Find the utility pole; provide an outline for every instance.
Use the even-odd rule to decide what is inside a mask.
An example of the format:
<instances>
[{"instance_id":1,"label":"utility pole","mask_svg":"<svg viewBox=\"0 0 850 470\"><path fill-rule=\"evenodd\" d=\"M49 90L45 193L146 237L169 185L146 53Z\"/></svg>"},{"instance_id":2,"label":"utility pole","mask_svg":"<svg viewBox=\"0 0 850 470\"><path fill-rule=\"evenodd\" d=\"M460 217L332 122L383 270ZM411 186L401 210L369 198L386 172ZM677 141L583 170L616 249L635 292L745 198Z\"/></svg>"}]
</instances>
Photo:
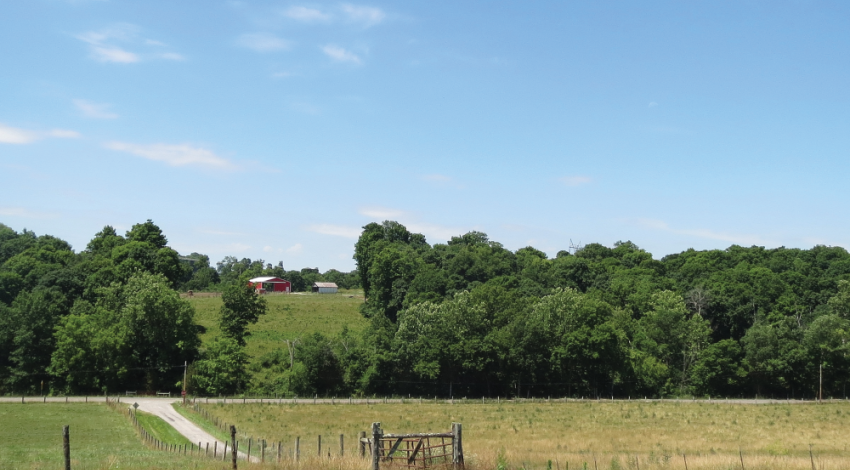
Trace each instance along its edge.
<instances>
[{"instance_id":1,"label":"utility pole","mask_svg":"<svg viewBox=\"0 0 850 470\"><path fill-rule=\"evenodd\" d=\"M184 366L183 387L182 394L183 404L185 407L186 403L186 395L187 387L186 383L187 375L187 365L188 361L184 361Z\"/></svg>"}]
</instances>

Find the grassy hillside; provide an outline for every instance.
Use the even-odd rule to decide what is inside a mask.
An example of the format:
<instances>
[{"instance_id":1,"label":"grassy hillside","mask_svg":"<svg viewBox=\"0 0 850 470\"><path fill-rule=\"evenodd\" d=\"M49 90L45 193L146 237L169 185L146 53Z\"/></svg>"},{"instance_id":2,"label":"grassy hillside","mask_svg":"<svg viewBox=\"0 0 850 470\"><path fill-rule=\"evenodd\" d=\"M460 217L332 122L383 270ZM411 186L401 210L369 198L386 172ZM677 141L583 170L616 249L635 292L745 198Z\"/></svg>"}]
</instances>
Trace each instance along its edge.
<instances>
[{"instance_id":1,"label":"grassy hillside","mask_svg":"<svg viewBox=\"0 0 850 470\"><path fill-rule=\"evenodd\" d=\"M282 340L292 340L314 332L319 332L329 336L334 336L346 326L353 331L360 331L366 326L366 321L359 312L359 306L364 300L362 291L351 291L338 294L311 294L269 295L265 297L268 306L266 315L260 318L259 322L249 328L251 335L247 340L247 352L255 359L273 350L286 347ZM218 317L222 303L220 297L187 298L196 310L196 321L207 330L201 337L204 342L209 341L219 334Z\"/></svg>"},{"instance_id":2,"label":"grassy hillside","mask_svg":"<svg viewBox=\"0 0 850 470\"><path fill-rule=\"evenodd\" d=\"M315 454L316 435L323 435L329 452L337 453L338 434L345 434L349 448L353 451L356 433L369 429L371 422L379 421L386 432L448 432L452 421L464 424L464 448L468 460L482 468L495 468L500 451L508 463L507 468L546 468L548 460L562 469L594 468L594 456L600 469L656 469L683 468L686 457L689 469L721 469L740 468L740 449L748 469L811 469L808 444L812 444L816 468L850 468L846 433L850 424L850 403L790 405L745 405L690 403L624 402L461 404L410 404L346 405L279 405L273 404L201 405L215 416L236 425L241 432L273 442L281 441L290 445L295 436L301 436L302 454Z\"/></svg>"},{"instance_id":3,"label":"grassy hillside","mask_svg":"<svg viewBox=\"0 0 850 470\"><path fill-rule=\"evenodd\" d=\"M111 468L134 469L184 469L207 468L211 463L151 449L144 445L128 419L104 404L84 403L61 404L55 403L25 405L6 403L0 405L0 465L4 470L17 469L59 469L63 463L62 442L62 425L69 425L72 465L73 469L102 469Z\"/></svg>"}]
</instances>

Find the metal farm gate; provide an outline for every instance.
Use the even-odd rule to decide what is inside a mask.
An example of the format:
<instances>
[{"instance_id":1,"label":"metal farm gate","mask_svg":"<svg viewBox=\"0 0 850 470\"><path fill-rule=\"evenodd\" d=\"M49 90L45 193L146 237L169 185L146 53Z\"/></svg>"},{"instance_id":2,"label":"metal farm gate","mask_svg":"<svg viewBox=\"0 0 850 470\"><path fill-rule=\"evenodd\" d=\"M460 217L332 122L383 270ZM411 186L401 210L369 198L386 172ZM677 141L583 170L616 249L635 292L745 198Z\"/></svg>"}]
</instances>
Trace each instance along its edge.
<instances>
[{"instance_id":1,"label":"metal farm gate","mask_svg":"<svg viewBox=\"0 0 850 470\"><path fill-rule=\"evenodd\" d=\"M385 434L378 423L372 423L372 438L365 438L365 432L361 432L360 445L360 453L364 456L368 446L372 457L372 470L380 470L381 462L389 466L417 469L422 469L434 467L463 467L462 427L461 423L452 423L451 432L443 433Z\"/></svg>"}]
</instances>

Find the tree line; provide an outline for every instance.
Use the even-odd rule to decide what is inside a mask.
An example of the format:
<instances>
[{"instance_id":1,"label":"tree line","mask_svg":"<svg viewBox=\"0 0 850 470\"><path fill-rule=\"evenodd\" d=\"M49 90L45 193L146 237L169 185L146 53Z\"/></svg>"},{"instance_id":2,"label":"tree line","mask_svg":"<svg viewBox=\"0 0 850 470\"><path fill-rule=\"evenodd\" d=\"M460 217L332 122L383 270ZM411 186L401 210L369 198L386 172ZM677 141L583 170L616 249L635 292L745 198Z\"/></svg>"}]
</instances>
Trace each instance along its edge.
<instances>
[{"instance_id":1,"label":"tree line","mask_svg":"<svg viewBox=\"0 0 850 470\"><path fill-rule=\"evenodd\" d=\"M322 273L312 267L297 271L285 271L281 262L274 266L261 260L226 258L213 269L207 256L195 253L182 257L168 245L167 239L158 226L150 220L135 225L122 236L111 226L106 226L77 254L67 242L50 235L38 235L26 229L19 233L0 223L0 393L93 393L120 389L154 391L182 386L183 362L198 363L225 347L239 359L245 336L244 326L257 312L246 309L255 295L246 282L249 278L263 275L283 277L291 281L294 291L309 290L312 282L327 280L346 286L357 286L358 273L344 273L334 270ZM192 289L223 291L222 330L227 333L212 347L202 347L192 305L180 298L178 292ZM244 374L237 374L233 387L245 387Z\"/></svg>"},{"instance_id":2,"label":"tree line","mask_svg":"<svg viewBox=\"0 0 850 470\"><path fill-rule=\"evenodd\" d=\"M122 389L157 390L181 386L183 361L191 363L192 391L205 394L251 392L295 395L398 394L454 396L673 396L677 395L815 397L822 377L824 396L843 396L850 374L847 351L850 332L850 254L842 248L822 246L800 249L731 246L725 250L685 251L658 259L629 241L607 247L596 243L558 252L552 259L532 246L512 251L476 231L434 245L392 220L366 225L355 246L356 272L319 274L315 269L292 271L257 260L226 258L213 269L204 255L179 256L156 225L147 220L121 235L107 226L78 254L59 238L0 227L0 393L37 392L45 381L53 392L78 393ZM360 308L369 325L360 333L344 329L331 337L316 333L281 343L279 348L261 357L249 358L244 349L249 325L265 313L265 302L244 282L251 277L270 274L293 281L298 273L302 288L318 279L345 279L349 286L362 286L367 299ZM176 290L222 290L221 337L201 346L193 309Z\"/></svg>"},{"instance_id":3,"label":"tree line","mask_svg":"<svg viewBox=\"0 0 850 470\"><path fill-rule=\"evenodd\" d=\"M283 352L271 354L256 366L279 370L284 378L254 387L304 394L364 393L457 396L673 396L677 395L815 397L822 377L824 396L844 396L850 373L847 342L850 337L850 255L844 248L823 246L801 249L732 246L725 250L687 251L657 259L631 242L617 242L612 248L595 243L560 252L553 258L532 247L511 251L477 231L431 246L421 234L410 233L403 225L389 221L366 225L354 249L357 268L366 298L361 311L370 321L362 336L343 331L336 339L313 335L302 342L291 365Z\"/></svg>"}]
</instances>

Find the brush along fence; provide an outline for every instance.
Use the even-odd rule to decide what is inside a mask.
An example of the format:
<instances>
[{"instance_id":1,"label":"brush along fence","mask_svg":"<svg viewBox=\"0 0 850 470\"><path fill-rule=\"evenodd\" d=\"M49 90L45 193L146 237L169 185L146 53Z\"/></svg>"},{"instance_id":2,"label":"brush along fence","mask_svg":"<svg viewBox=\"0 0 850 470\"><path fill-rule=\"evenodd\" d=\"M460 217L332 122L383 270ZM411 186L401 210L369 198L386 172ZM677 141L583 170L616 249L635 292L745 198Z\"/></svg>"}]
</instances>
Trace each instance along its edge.
<instances>
[{"instance_id":1,"label":"brush along fence","mask_svg":"<svg viewBox=\"0 0 850 470\"><path fill-rule=\"evenodd\" d=\"M425 468L443 466L463 467L464 462L462 440L462 423L452 423L451 431L446 433L437 433L385 434L379 422L372 423L371 438L366 438L365 433L361 433L360 444L360 456L365 456L366 448L370 449L372 460L372 470L380 470L381 461L386 465L410 468Z\"/></svg>"}]
</instances>

